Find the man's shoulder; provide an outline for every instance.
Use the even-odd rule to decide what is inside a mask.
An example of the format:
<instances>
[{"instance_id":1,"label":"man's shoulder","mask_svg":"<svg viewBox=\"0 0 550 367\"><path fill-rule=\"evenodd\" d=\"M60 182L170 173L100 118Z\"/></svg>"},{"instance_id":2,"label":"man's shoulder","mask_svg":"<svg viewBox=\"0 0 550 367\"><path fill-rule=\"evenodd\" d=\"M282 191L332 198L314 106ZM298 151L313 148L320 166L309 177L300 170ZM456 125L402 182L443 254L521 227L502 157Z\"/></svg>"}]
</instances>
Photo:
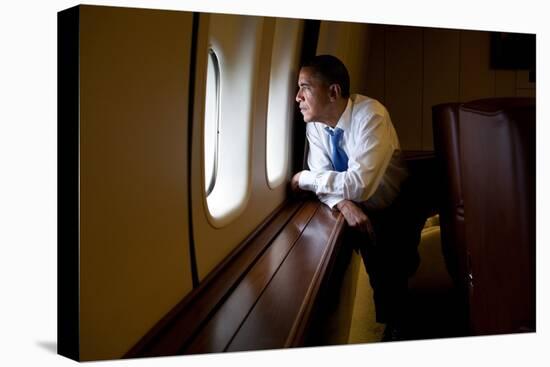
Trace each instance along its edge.
<instances>
[{"instance_id":1,"label":"man's shoulder","mask_svg":"<svg viewBox=\"0 0 550 367\"><path fill-rule=\"evenodd\" d=\"M376 114L384 116L388 113L384 105L377 100L373 98L363 95L358 94L350 95L353 105L353 114L357 116L358 115L372 115Z\"/></svg>"}]
</instances>

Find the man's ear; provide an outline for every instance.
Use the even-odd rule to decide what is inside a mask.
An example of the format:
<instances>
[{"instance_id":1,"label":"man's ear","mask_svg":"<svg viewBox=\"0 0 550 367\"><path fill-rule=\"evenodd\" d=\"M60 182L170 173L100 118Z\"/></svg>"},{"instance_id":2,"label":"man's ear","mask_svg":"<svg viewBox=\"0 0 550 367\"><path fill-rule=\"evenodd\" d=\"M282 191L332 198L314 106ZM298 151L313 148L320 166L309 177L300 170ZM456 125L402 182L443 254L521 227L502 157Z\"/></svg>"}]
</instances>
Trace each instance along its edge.
<instances>
[{"instance_id":1,"label":"man's ear","mask_svg":"<svg viewBox=\"0 0 550 367\"><path fill-rule=\"evenodd\" d=\"M333 101L341 97L341 88L339 84L331 84L329 87L329 94L331 101Z\"/></svg>"}]
</instances>

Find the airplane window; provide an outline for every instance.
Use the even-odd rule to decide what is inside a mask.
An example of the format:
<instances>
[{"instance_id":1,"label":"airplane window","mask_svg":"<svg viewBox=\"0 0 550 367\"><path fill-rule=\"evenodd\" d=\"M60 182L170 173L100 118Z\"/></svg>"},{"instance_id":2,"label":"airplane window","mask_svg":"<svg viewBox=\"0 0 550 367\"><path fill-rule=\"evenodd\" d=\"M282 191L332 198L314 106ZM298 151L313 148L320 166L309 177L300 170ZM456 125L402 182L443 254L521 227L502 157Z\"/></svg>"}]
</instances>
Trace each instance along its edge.
<instances>
[{"instance_id":1,"label":"airplane window","mask_svg":"<svg viewBox=\"0 0 550 367\"><path fill-rule=\"evenodd\" d=\"M220 75L218 59L213 49L209 49L208 63L207 68L206 96L205 103L205 124L204 139L205 175L205 188L207 197L211 193L215 185L216 180L217 166L218 142L219 108L219 85Z\"/></svg>"},{"instance_id":2,"label":"airplane window","mask_svg":"<svg viewBox=\"0 0 550 367\"><path fill-rule=\"evenodd\" d=\"M245 211L250 192L252 149L252 129L255 110L257 77L259 73L259 56L263 18L222 15L215 14L210 17L208 43L211 50L208 56L207 67L205 124L204 136L205 156L205 185L207 216L209 223L216 228L221 228L229 224Z\"/></svg>"}]
</instances>

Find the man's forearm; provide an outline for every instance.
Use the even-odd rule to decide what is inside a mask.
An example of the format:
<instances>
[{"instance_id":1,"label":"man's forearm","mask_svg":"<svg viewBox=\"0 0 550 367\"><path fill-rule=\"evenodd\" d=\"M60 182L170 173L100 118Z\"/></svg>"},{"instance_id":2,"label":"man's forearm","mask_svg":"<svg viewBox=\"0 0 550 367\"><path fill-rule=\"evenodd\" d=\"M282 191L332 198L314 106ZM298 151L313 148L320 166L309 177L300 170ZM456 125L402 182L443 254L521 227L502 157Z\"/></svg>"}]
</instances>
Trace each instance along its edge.
<instances>
[{"instance_id":1,"label":"man's forearm","mask_svg":"<svg viewBox=\"0 0 550 367\"><path fill-rule=\"evenodd\" d=\"M345 199L342 200L336 204L336 208L340 211L346 210L350 205L357 206L353 201Z\"/></svg>"}]
</instances>

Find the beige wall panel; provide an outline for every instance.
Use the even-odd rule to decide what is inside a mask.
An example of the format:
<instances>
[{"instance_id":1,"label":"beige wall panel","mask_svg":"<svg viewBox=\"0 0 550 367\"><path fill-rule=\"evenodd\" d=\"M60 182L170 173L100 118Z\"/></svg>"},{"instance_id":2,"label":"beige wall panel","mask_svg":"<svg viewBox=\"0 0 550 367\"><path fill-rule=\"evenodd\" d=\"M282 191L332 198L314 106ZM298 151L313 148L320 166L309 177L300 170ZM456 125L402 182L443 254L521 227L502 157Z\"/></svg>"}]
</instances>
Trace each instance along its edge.
<instances>
[{"instance_id":1,"label":"beige wall panel","mask_svg":"<svg viewBox=\"0 0 550 367\"><path fill-rule=\"evenodd\" d=\"M432 111L432 106L443 103L453 102L457 102L459 98L459 31L453 30L427 28L424 31L424 72L423 81L424 85L423 92L423 113L422 136L422 150L433 150Z\"/></svg>"},{"instance_id":2,"label":"beige wall panel","mask_svg":"<svg viewBox=\"0 0 550 367\"><path fill-rule=\"evenodd\" d=\"M350 34L351 30L350 23L345 22L321 21L320 24L319 35L316 53L317 55L324 54L330 54L339 58L348 66L348 55L347 54Z\"/></svg>"},{"instance_id":3,"label":"beige wall panel","mask_svg":"<svg viewBox=\"0 0 550 367\"><path fill-rule=\"evenodd\" d=\"M494 97L495 91L495 72L489 69L490 43L490 33L477 31L460 31L461 42L460 40L461 48L460 93L460 101L465 102L481 98Z\"/></svg>"},{"instance_id":4,"label":"beige wall panel","mask_svg":"<svg viewBox=\"0 0 550 367\"><path fill-rule=\"evenodd\" d=\"M239 16L233 19L223 18L234 16L216 15L201 15L198 46L199 53L197 65L194 126L202 126L204 111L205 60L208 41L208 32L213 26L212 22L222 22L229 25L232 20L238 22L247 19L258 24L258 31L255 35L257 48L253 63L246 67L253 68L255 77L254 86L254 106L250 144L252 150L250 166L250 190L244 211L227 225L217 228L210 224L207 217L202 168L201 158L193 159L192 164L193 175L192 196L194 235L199 281L203 279L241 243L267 216L283 202L286 196L286 184L273 189L269 188L266 175L266 126L267 102L275 19ZM194 132L193 141L193 157L202 157L201 129L197 128ZM289 45L289 47L300 47L302 27L300 27L300 34L295 45ZM294 72L297 79L298 53L295 57L296 68ZM224 32L231 32L234 27L223 27Z\"/></svg>"},{"instance_id":5,"label":"beige wall panel","mask_svg":"<svg viewBox=\"0 0 550 367\"><path fill-rule=\"evenodd\" d=\"M495 97L514 97L516 93L516 72L512 70L495 70Z\"/></svg>"},{"instance_id":6,"label":"beige wall panel","mask_svg":"<svg viewBox=\"0 0 550 367\"><path fill-rule=\"evenodd\" d=\"M317 50L317 54L330 54L339 58L347 67L350 77L350 93L366 94L366 89L365 80L368 67L370 40L370 27L368 24L341 22L322 21L321 24Z\"/></svg>"},{"instance_id":7,"label":"beige wall panel","mask_svg":"<svg viewBox=\"0 0 550 367\"><path fill-rule=\"evenodd\" d=\"M422 136L422 65L423 54L422 47L422 29L410 27L389 26L386 31L386 70L385 74L386 94L386 104L399 137L402 149L409 150L418 150L422 148L421 142Z\"/></svg>"},{"instance_id":8,"label":"beige wall panel","mask_svg":"<svg viewBox=\"0 0 550 367\"><path fill-rule=\"evenodd\" d=\"M83 360L120 358L162 317L192 289L188 242L187 137L187 115L192 13L121 8L81 6L80 21L80 256L80 355Z\"/></svg>"},{"instance_id":9,"label":"beige wall panel","mask_svg":"<svg viewBox=\"0 0 550 367\"><path fill-rule=\"evenodd\" d=\"M376 99L384 104L385 102L385 26L381 25L369 25L370 39L370 43L368 61L365 77L365 95Z\"/></svg>"},{"instance_id":10,"label":"beige wall panel","mask_svg":"<svg viewBox=\"0 0 550 367\"><path fill-rule=\"evenodd\" d=\"M356 23L351 23L350 40L348 44L348 52L350 56L349 65L350 69L354 72L350 76L351 79L350 86L351 93L366 94L366 87L365 83L366 77L366 72L368 68L370 44L370 26L366 24Z\"/></svg>"}]
</instances>

